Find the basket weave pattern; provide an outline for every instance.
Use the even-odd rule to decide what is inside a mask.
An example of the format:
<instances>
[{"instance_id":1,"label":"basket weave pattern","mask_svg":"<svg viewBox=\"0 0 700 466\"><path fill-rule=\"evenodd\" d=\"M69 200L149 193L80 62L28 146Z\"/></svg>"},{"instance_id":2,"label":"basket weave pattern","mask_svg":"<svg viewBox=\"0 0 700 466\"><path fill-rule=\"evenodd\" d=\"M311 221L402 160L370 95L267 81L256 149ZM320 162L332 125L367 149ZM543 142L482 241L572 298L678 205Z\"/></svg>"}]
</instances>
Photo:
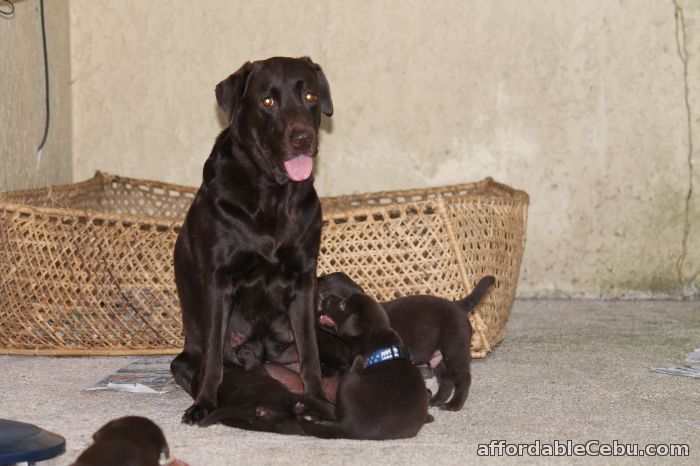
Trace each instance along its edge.
<instances>
[{"instance_id":1,"label":"basket weave pattern","mask_svg":"<svg viewBox=\"0 0 700 466\"><path fill-rule=\"evenodd\" d=\"M172 253L178 232L196 189L97 173L93 179L71 185L0 194L0 353L11 354L97 355L102 354L171 354L179 352L183 342L181 321L172 265ZM473 330L472 355L482 357L502 340L516 287L524 245L528 195L488 179L479 183L423 190L399 191L322 199L324 218L318 274L343 270L380 301L412 294L430 294L452 299L462 298L484 274L497 276L496 286L472 315Z\"/></svg>"}]
</instances>

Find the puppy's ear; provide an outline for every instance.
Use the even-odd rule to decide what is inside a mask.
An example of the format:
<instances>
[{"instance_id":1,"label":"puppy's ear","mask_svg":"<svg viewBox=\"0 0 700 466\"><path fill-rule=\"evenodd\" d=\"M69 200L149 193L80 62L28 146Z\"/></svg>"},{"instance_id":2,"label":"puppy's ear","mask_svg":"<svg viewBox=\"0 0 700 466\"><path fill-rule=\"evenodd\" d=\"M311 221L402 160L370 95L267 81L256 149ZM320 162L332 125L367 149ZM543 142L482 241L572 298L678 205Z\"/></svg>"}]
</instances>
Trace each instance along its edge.
<instances>
[{"instance_id":1,"label":"puppy's ear","mask_svg":"<svg viewBox=\"0 0 700 466\"><path fill-rule=\"evenodd\" d=\"M355 313L350 315L338 325L338 329L339 335L346 337L356 337L362 335L363 333L359 315Z\"/></svg>"},{"instance_id":2,"label":"puppy's ear","mask_svg":"<svg viewBox=\"0 0 700 466\"><path fill-rule=\"evenodd\" d=\"M215 91L217 102L219 106L229 119L230 122L238 105L245 94L247 89L253 66L252 62L246 62L241 68L217 85Z\"/></svg>"},{"instance_id":3,"label":"puppy's ear","mask_svg":"<svg viewBox=\"0 0 700 466\"><path fill-rule=\"evenodd\" d=\"M333 105L331 97L329 85L324 73L319 65L313 62L310 58L305 56L300 58L311 65L315 72L320 88L321 111L326 115L330 117L333 113Z\"/></svg>"},{"instance_id":4,"label":"puppy's ear","mask_svg":"<svg viewBox=\"0 0 700 466\"><path fill-rule=\"evenodd\" d=\"M367 367L367 360L361 355L357 355L353 362L353 363L348 372L353 373L359 372Z\"/></svg>"}]
</instances>

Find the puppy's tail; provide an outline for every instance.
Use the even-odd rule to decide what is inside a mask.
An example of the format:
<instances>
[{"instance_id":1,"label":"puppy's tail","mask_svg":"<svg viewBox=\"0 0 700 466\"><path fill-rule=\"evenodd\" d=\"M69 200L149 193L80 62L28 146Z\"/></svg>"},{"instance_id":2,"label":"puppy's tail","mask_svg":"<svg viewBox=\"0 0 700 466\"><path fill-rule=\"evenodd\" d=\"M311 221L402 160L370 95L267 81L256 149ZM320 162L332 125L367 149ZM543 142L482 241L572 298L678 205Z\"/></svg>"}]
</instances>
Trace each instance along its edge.
<instances>
[{"instance_id":1,"label":"puppy's tail","mask_svg":"<svg viewBox=\"0 0 700 466\"><path fill-rule=\"evenodd\" d=\"M461 300L457 301L460 308L469 313L480 303L489 289L495 282L495 277L489 275L483 277L477 284L470 294Z\"/></svg>"}]
</instances>

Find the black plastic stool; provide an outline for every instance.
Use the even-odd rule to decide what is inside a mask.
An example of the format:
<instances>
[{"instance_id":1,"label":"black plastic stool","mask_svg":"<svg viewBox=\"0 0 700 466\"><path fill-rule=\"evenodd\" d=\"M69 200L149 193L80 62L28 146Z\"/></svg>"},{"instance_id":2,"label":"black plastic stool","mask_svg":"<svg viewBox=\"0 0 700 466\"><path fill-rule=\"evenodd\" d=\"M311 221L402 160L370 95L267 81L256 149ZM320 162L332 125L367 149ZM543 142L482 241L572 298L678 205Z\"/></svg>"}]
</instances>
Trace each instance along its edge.
<instances>
[{"instance_id":1,"label":"black plastic stool","mask_svg":"<svg viewBox=\"0 0 700 466\"><path fill-rule=\"evenodd\" d=\"M35 425L11 420L0 419L0 465L11 465L17 463L25 463L32 464L59 456L65 452L65 439L61 436L42 429Z\"/></svg>"}]
</instances>

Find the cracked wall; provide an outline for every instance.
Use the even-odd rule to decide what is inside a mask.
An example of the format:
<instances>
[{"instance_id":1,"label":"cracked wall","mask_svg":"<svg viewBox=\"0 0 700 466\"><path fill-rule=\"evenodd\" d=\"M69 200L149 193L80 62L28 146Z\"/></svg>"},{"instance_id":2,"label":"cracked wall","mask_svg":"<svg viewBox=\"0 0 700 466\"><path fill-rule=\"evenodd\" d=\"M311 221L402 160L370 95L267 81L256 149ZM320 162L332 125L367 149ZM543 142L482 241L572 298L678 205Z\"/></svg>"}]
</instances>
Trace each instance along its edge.
<instances>
[{"instance_id":1,"label":"cracked wall","mask_svg":"<svg viewBox=\"0 0 700 466\"><path fill-rule=\"evenodd\" d=\"M685 99L687 108L688 128L687 148L688 164L691 176L689 193L687 200L687 236L684 261L682 261L681 274L686 295L700 295L700 1L694 0L687 1L676 0L677 24L683 24L682 37L686 53L682 54L686 72L686 86L687 94Z\"/></svg>"},{"instance_id":2,"label":"cracked wall","mask_svg":"<svg viewBox=\"0 0 700 466\"><path fill-rule=\"evenodd\" d=\"M489 176L530 192L528 239L519 289L520 295L689 295L700 289L700 173L697 142L689 149L689 126L698 142L700 74L698 66L700 2L673 0L561 2L552 0L534 2L422 1L316 2L234 2L215 0L193 7L190 2L71 0L71 72L74 118L74 178L89 178L98 169L130 176L198 185L201 167L221 126L213 94L214 85L247 60L276 55L310 55L323 66L331 83L336 113L325 123L321 154L316 173L318 191L324 195L459 183ZM688 52L685 68L678 52L677 7L683 11L682 39ZM691 178L696 188L687 200Z\"/></svg>"}]
</instances>

